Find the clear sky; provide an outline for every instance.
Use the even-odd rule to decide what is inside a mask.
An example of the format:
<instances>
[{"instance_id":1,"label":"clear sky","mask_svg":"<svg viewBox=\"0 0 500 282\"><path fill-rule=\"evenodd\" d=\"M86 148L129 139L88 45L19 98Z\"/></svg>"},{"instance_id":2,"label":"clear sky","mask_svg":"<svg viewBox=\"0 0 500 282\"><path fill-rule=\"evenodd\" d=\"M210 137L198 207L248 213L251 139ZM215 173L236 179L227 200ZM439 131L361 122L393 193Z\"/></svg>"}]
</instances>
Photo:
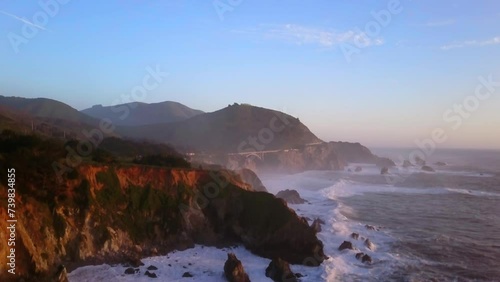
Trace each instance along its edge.
<instances>
[{"instance_id":1,"label":"clear sky","mask_svg":"<svg viewBox=\"0 0 500 282\"><path fill-rule=\"evenodd\" d=\"M323 140L358 141L369 146L414 146L415 140L430 138L434 129L442 128L448 138L440 147L500 148L500 84L482 88L483 100L474 96L481 76L500 82L500 1L476 1L384 0L380 1L226 0L207 1L191 0L150 1L126 0L95 1L55 0L27 1L2 0L0 4L0 94L9 96L46 97L60 100L80 110L97 104L109 105L142 83L147 67L158 68L169 74L159 86L147 93L144 102L177 101L196 109L214 111L234 102L247 103L283 111L297 117ZM469 102L468 110L459 114L453 107L463 103L465 98ZM46 9L39 3L52 3Z\"/></svg>"}]
</instances>

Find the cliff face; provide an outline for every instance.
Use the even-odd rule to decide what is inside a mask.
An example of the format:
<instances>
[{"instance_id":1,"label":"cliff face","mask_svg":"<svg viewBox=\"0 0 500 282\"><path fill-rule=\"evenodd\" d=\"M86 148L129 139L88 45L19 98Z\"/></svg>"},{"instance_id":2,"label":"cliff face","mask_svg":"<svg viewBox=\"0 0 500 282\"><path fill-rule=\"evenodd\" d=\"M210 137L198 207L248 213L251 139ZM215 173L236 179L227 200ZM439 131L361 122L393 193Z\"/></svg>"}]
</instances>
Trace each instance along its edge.
<instances>
[{"instance_id":1,"label":"cliff face","mask_svg":"<svg viewBox=\"0 0 500 282\"><path fill-rule=\"evenodd\" d=\"M64 264L71 268L79 264L110 262L166 253L174 249L183 249L198 243L213 245L234 241L241 242L256 253L268 257L278 255L292 262L303 264L308 257L316 258L317 264L323 261L322 245L310 227L280 200L265 192L256 192L237 175L227 171L216 171L135 166L103 166L83 165L61 183L48 182L40 175L33 181L18 175L17 196L16 276L42 281L53 274L59 264ZM1 248L0 255L1 282L13 277L6 273L7 249ZM5 182L0 189L0 200L5 204L7 197ZM7 219L6 204L0 207L0 218ZM0 241L7 242L6 233L0 232ZM6 231L6 220L0 220L0 228Z\"/></svg>"}]
</instances>

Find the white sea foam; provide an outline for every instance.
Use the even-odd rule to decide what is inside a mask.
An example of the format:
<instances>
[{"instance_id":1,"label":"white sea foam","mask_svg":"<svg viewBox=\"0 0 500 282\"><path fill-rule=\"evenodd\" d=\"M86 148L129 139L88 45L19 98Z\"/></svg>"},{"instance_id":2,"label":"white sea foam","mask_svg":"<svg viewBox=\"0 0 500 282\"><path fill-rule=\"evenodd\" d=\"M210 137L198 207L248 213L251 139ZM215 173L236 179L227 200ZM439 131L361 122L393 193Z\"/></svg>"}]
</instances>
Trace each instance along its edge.
<instances>
[{"instance_id":1,"label":"white sea foam","mask_svg":"<svg viewBox=\"0 0 500 282\"><path fill-rule=\"evenodd\" d=\"M372 193L440 194L458 193L476 196L500 196L500 194L451 188L403 188L386 185L373 185L344 180L339 177L350 172L310 171L299 174L275 176L269 175L262 177L262 182L272 194L285 189L296 189L308 203L297 205L289 205L297 214L308 218L310 224L316 217L326 221L317 237L324 243L324 252L329 258L319 267L292 266L292 271L307 275L300 281L361 281L374 280L387 274L403 264L411 263L397 254L391 253L390 248L395 239L383 227L378 231L365 228L366 223L350 220L349 215L355 214L355 210L348 206L342 204L341 198ZM234 252L243 264L252 281L270 281L265 275L265 269L271 260L255 256L243 247L231 249L219 249L211 247L196 246L195 248L180 252L171 253L167 256L148 258L142 260L145 264L137 275L124 275L125 267L104 265L82 267L68 274L70 281L151 281L144 273L147 266L154 265L159 268L155 273L159 276L157 281L224 281L223 268L228 252ZM359 251L372 256L373 263L369 265L362 263L354 257ZM358 250L338 251L338 247L344 241L351 241ZM370 175L381 174L375 166L365 165L361 174ZM371 250L364 245L366 237L378 247ZM360 240L349 238L352 232L359 233ZM190 272L194 278L182 278L184 272ZM396 168L398 172L404 168Z\"/></svg>"}]
</instances>

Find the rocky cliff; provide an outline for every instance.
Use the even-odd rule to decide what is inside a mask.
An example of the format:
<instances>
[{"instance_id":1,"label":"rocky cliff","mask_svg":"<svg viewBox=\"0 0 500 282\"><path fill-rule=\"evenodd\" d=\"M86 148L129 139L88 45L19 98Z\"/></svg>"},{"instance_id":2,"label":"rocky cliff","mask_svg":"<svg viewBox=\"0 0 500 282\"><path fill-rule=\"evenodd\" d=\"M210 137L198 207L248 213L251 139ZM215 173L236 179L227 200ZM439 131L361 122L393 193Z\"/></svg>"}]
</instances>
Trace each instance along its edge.
<instances>
[{"instance_id":1,"label":"rocky cliff","mask_svg":"<svg viewBox=\"0 0 500 282\"><path fill-rule=\"evenodd\" d=\"M49 281L59 264L65 264L69 270L77 266L91 263L116 262L165 253L175 249L187 248L196 243L215 245L231 242L240 242L257 254L267 257L279 256L293 263L310 263L311 259L318 264L322 262L324 255L321 241L317 239L312 229L279 199L265 192L256 192L237 175L228 171L177 169L131 165L94 165L86 164L79 167L59 183L48 176L19 171L17 178L16 213L17 217L16 234L16 279L23 277L28 280ZM0 251L0 281L12 280L13 276L6 272L8 251L4 247ZM0 228L6 231L6 204L0 206ZM2 204L7 202L6 181L1 183L0 198ZM7 242L7 233L0 232L0 242Z\"/></svg>"}]
</instances>

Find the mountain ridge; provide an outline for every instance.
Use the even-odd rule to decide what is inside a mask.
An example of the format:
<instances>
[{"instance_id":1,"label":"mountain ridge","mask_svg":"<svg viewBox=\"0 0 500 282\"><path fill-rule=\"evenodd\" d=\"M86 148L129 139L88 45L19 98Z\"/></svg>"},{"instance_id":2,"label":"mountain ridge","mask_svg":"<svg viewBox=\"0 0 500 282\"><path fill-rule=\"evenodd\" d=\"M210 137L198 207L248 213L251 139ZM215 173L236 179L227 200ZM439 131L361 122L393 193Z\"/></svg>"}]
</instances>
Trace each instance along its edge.
<instances>
[{"instance_id":1,"label":"mountain ridge","mask_svg":"<svg viewBox=\"0 0 500 282\"><path fill-rule=\"evenodd\" d=\"M81 112L95 118L101 119L106 118L111 120L115 125L122 126L138 126L161 123L178 122L204 113L203 111L194 109L175 101L163 101L165 102L149 103L136 102L121 104L113 106L109 106L95 105L89 108L82 110Z\"/></svg>"}]
</instances>

